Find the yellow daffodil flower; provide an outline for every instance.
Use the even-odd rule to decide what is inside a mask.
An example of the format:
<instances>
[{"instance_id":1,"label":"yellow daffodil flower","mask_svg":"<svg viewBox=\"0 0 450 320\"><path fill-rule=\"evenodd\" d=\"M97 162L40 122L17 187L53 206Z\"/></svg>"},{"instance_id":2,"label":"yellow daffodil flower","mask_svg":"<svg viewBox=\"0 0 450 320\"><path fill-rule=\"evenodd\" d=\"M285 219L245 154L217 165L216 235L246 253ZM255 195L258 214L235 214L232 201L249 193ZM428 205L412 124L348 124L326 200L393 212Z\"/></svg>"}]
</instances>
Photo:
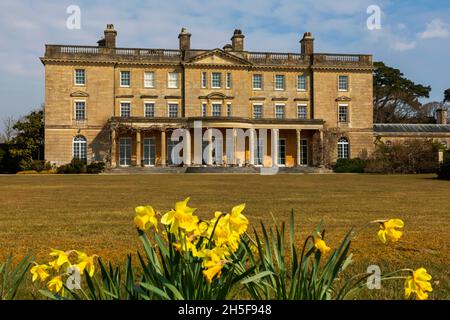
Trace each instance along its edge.
<instances>
[{"instance_id":1,"label":"yellow daffodil flower","mask_svg":"<svg viewBox=\"0 0 450 320\"><path fill-rule=\"evenodd\" d=\"M53 278L47 283L47 288L51 291L56 293L61 292L62 295L64 291L63 288L63 282L61 276L57 276Z\"/></svg>"},{"instance_id":2,"label":"yellow daffodil flower","mask_svg":"<svg viewBox=\"0 0 450 320\"><path fill-rule=\"evenodd\" d=\"M330 251L331 249L331 248L327 246L320 233L317 233L317 235L314 240L314 246L324 255Z\"/></svg>"},{"instance_id":3,"label":"yellow daffodil flower","mask_svg":"<svg viewBox=\"0 0 450 320\"><path fill-rule=\"evenodd\" d=\"M35 282L39 276L40 281L44 281L51 275L46 271L49 269L51 269L51 267L47 265L40 265L36 264L36 265L32 267L30 271L32 274L32 282Z\"/></svg>"},{"instance_id":4,"label":"yellow daffodil flower","mask_svg":"<svg viewBox=\"0 0 450 320\"><path fill-rule=\"evenodd\" d=\"M141 230L144 231L148 230L153 225L158 232L158 230L157 226L158 222L154 209L150 206L139 206L135 208L136 217L135 215L134 221L135 225Z\"/></svg>"},{"instance_id":5,"label":"yellow daffodil flower","mask_svg":"<svg viewBox=\"0 0 450 320\"><path fill-rule=\"evenodd\" d=\"M386 243L388 239L389 240L393 242L395 242L399 240L403 233L395 228L403 228L404 224L404 222L400 219L391 219L380 223L380 228L381 228L378 233L379 238L382 243Z\"/></svg>"},{"instance_id":6,"label":"yellow daffodil flower","mask_svg":"<svg viewBox=\"0 0 450 320\"><path fill-rule=\"evenodd\" d=\"M230 230L237 232L240 236L241 235L247 230L249 222L247 218L242 214L242 212L245 208L245 204L240 204L240 205L233 207L230 214L229 219Z\"/></svg>"},{"instance_id":7,"label":"yellow daffodil flower","mask_svg":"<svg viewBox=\"0 0 450 320\"><path fill-rule=\"evenodd\" d=\"M217 278L220 277L222 268L223 268L223 264L221 263L219 263L205 270L203 270L203 273L209 283L211 283L213 279L213 278L217 276Z\"/></svg>"},{"instance_id":8,"label":"yellow daffodil flower","mask_svg":"<svg viewBox=\"0 0 450 320\"><path fill-rule=\"evenodd\" d=\"M424 300L428 298L428 293L433 291L430 281L432 278L430 274L428 274L425 268L420 268L412 272L412 276L408 276L405 281L405 297L408 298L410 297L411 293L415 293L418 300Z\"/></svg>"},{"instance_id":9,"label":"yellow daffodil flower","mask_svg":"<svg viewBox=\"0 0 450 320\"><path fill-rule=\"evenodd\" d=\"M177 234L179 228L180 228L187 232L191 232L196 230L199 220L199 218L193 214L196 209L194 208L190 208L187 204L190 198L188 197L183 201L175 203L175 208L166 213L161 219L161 223L165 225L170 225L170 232Z\"/></svg>"},{"instance_id":10,"label":"yellow daffodil flower","mask_svg":"<svg viewBox=\"0 0 450 320\"><path fill-rule=\"evenodd\" d=\"M199 257L203 258L202 265L205 269L203 273L210 284L214 277L220 277L222 268L227 262L226 258L230 255L230 251L225 247L216 247L212 249L204 249L198 252Z\"/></svg>"},{"instance_id":11,"label":"yellow daffodil flower","mask_svg":"<svg viewBox=\"0 0 450 320\"><path fill-rule=\"evenodd\" d=\"M76 265L80 271L80 274L83 275L85 269L87 271L90 277L93 277L95 269L95 265L94 260L95 255L89 256L85 253L80 251L74 251L77 253L78 257L78 264Z\"/></svg>"},{"instance_id":12,"label":"yellow daffodil flower","mask_svg":"<svg viewBox=\"0 0 450 320\"><path fill-rule=\"evenodd\" d=\"M66 264L69 265L71 265L69 258L70 251L67 252L59 250L53 249L52 250L50 254L51 256L55 256L57 257L53 262L52 260L49 264L55 271L59 271L60 267Z\"/></svg>"}]
</instances>

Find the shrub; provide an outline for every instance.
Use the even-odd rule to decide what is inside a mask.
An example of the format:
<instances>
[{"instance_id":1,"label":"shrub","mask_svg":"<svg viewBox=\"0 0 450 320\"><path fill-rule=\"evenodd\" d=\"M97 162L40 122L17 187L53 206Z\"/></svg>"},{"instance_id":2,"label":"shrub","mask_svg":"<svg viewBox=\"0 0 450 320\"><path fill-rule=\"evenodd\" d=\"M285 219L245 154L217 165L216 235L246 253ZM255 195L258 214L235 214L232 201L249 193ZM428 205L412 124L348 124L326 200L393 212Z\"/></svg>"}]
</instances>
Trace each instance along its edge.
<instances>
[{"instance_id":1,"label":"shrub","mask_svg":"<svg viewBox=\"0 0 450 320\"><path fill-rule=\"evenodd\" d=\"M93 162L86 166L86 172L92 174L97 174L103 172L105 168L105 163L100 161L98 162Z\"/></svg>"},{"instance_id":2,"label":"shrub","mask_svg":"<svg viewBox=\"0 0 450 320\"><path fill-rule=\"evenodd\" d=\"M22 170L24 171L19 171L15 174L26 174L24 175L29 174L38 174L38 172L34 170Z\"/></svg>"},{"instance_id":3,"label":"shrub","mask_svg":"<svg viewBox=\"0 0 450 320\"><path fill-rule=\"evenodd\" d=\"M436 172L439 166L437 154L440 147L440 145L430 140L424 140L414 139L401 142L395 142L390 145L380 142L377 144L374 152L367 162L365 172L372 173L429 173Z\"/></svg>"},{"instance_id":4,"label":"shrub","mask_svg":"<svg viewBox=\"0 0 450 320\"><path fill-rule=\"evenodd\" d=\"M52 166L50 162L46 162L42 160L33 160L31 163L30 168L28 169L33 170L40 172L43 171L47 171L52 169Z\"/></svg>"},{"instance_id":5,"label":"shrub","mask_svg":"<svg viewBox=\"0 0 450 320\"><path fill-rule=\"evenodd\" d=\"M352 159L338 159L334 167L334 172L339 173L363 173L366 166L366 160L363 160L359 158L356 158Z\"/></svg>"},{"instance_id":6,"label":"shrub","mask_svg":"<svg viewBox=\"0 0 450 320\"><path fill-rule=\"evenodd\" d=\"M86 165L85 161L79 160L81 159L74 158L69 164L63 165L57 168L57 173L60 174L73 174L86 173Z\"/></svg>"}]
</instances>

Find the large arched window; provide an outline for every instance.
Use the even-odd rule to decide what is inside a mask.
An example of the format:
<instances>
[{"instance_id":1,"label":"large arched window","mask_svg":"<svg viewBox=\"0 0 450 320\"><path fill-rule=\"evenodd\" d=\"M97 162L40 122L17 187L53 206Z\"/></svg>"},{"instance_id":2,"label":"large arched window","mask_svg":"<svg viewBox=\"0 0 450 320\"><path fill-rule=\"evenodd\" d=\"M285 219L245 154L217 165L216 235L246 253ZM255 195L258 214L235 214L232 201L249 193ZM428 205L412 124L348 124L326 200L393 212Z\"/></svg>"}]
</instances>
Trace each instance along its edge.
<instances>
[{"instance_id":1,"label":"large arched window","mask_svg":"<svg viewBox=\"0 0 450 320\"><path fill-rule=\"evenodd\" d=\"M76 136L73 140L73 158L76 158L85 161L87 160L87 141L85 137L83 136Z\"/></svg>"},{"instance_id":2,"label":"large arched window","mask_svg":"<svg viewBox=\"0 0 450 320\"><path fill-rule=\"evenodd\" d=\"M343 137L344 138L339 139L338 144L338 159L349 159L350 155L349 148L349 144L348 139Z\"/></svg>"}]
</instances>

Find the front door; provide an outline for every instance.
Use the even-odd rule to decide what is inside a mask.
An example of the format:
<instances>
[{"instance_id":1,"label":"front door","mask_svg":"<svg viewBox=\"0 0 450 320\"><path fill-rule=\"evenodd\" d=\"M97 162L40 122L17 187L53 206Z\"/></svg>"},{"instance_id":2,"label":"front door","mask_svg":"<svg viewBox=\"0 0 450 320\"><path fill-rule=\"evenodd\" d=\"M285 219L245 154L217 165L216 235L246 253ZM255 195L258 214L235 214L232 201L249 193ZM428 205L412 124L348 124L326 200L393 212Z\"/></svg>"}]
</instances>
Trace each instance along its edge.
<instances>
[{"instance_id":1,"label":"front door","mask_svg":"<svg viewBox=\"0 0 450 320\"><path fill-rule=\"evenodd\" d=\"M131 162L131 150L132 146L131 139L130 137L121 137L119 140L119 165L122 166L130 166Z\"/></svg>"}]
</instances>

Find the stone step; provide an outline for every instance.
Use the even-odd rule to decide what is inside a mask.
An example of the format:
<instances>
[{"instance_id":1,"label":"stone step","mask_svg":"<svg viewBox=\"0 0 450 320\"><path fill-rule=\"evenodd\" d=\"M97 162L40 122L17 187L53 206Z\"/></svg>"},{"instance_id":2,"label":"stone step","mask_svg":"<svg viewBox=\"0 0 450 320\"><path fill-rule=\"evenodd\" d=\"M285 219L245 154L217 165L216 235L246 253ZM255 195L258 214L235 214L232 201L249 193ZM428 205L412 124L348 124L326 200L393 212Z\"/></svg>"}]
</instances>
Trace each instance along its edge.
<instances>
[{"instance_id":1,"label":"stone step","mask_svg":"<svg viewBox=\"0 0 450 320\"><path fill-rule=\"evenodd\" d=\"M219 174L261 174L261 167L216 167L212 166L210 167L206 166L196 167L170 167L119 167L105 170L104 174L169 174L196 173ZM305 174L330 173L333 171L327 169L314 167L279 167L277 174L296 174L294 173Z\"/></svg>"}]
</instances>

